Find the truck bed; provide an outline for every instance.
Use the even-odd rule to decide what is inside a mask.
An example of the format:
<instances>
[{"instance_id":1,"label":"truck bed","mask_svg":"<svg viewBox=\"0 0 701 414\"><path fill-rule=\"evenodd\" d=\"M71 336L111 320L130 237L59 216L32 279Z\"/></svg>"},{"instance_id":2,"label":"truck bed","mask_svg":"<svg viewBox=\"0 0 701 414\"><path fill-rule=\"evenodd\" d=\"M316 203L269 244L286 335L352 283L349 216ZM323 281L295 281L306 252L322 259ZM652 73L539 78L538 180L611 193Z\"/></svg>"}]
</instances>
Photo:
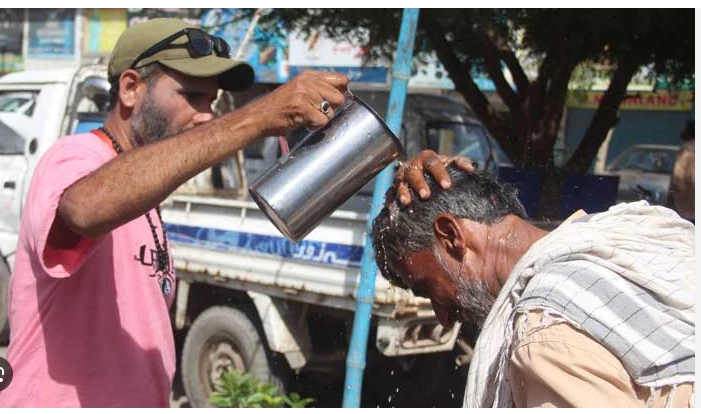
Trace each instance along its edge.
<instances>
[{"instance_id":1,"label":"truck bed","mask_svg":"<svg viewBox=\"0 0 701 414\"><path fill-rule=\"evenodd\" d=\"M210 194L174 194L161 207L179 278L192 281L200 281L299 301L353 311L355 307L356 292L360 277L360 268L365 238L366 213L342 209L335 212L303 240L295 244L284 238L252 201L236 199L235 193L230 191L217 191ZM374 315L393 318L403 315L428 316L433 314L429 300L415 297L411 292L391 286L378 272L376 279ZM360 205L363 201L356 197L355 202Z\"/></svg>"}]
</instances>

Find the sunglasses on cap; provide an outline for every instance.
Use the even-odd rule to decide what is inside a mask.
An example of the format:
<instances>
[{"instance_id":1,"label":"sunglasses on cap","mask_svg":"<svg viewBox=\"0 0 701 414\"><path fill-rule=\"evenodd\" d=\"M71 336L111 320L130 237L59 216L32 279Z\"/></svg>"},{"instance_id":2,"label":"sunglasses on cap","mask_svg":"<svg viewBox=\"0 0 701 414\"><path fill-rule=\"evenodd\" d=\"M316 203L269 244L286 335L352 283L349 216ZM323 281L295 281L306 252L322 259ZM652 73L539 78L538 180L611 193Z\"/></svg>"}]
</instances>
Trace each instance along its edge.
<instances>
[{"instance_id":1,"label":"sunglasses on cap","mask_svg":"<svg viewBox=\"0 0 701 414\"><path fill-rule=\"evenodd\" d=\"M185 28L171 35L155 44L139 55L130 66L130 69L134 69L139 62L163 50L178 48L187 48L190 54L194 58L208 56L214 52L219 57L227 58L231 57L229 45L222 38L210 35L200 29L192 28ZM181 36L186 34L188 41L184 44L172 44L170 43Z\"/></svg>"}]
</instances>

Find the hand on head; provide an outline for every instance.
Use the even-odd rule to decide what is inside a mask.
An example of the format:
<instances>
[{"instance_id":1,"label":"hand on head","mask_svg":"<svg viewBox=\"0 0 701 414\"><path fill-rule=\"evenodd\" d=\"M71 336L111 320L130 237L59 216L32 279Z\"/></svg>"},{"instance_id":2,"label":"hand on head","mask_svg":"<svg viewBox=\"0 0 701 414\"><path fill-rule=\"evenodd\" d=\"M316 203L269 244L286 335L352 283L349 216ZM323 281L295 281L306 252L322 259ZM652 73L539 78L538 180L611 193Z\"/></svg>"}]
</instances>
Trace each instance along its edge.
<instances>
[{"instance_id":1,"label":"hand on head","mask_svg":"<svg viewBox=\"0 0 701 414\"><path fill-rule=\"evenodd\" d=\"M386 201L390 202L392 198L398 199L402 206L407 206L411 203L412 199L410 187L419 194L420 198L424 200L428 199L431 194L429 186L424 177L424 172L428 172L443 189L448 189L451 185L450 177L446 168L451 164L466 172L473 172L475 168L471 159L463 156L457 156L449 157L445 155L438 154L431 150L423 150L418 156L401 164L395 176L393 188L394 192L394 197L388 197Z\"/></svg>"}]
</instances>

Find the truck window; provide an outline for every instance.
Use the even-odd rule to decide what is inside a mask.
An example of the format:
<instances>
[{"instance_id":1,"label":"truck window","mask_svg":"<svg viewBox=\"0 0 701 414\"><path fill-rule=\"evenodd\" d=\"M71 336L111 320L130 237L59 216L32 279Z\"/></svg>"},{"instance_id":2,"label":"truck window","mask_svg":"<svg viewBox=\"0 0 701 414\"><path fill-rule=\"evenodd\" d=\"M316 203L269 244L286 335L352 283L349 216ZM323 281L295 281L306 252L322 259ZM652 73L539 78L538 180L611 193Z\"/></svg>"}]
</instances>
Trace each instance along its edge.
<instances>
[{"instance_id":1,"label":"truck window","mask_svg":"<svg viewBox=\"0 0 701 414\"><path fill-rule=\"evenodd\" d=\"M24 153L25 139L13 129L0 120L0 155L20 155Z\"/></svg>"},{"instance_id":2,"label":"truck window","mask_svg":"<svg viewBox=\"0 0 701 414\"><path fill-rule=\"evenodd\" d=\"M70 111L70 123L68 126L67 134L82 133L88 132L103 125L109 109L109 93L110 85L106 78L95 75L89 76L82 80L78 86L72 107Z\"/></svg>"},{"instance_id":3,"label":"truck window","mask_svg":"<svg viewBox=\"0 0 701 414\"><path fill-rule=\"evenodd\" d=\"M0 155L19 155L24 153L26 129L32 122L31 118L34 112L35 104L39 91L37 90L12 90L0 92Z\"/></svg>"},{"instance_id":4,"label":"truck window","mask_svg":"<svg viewBox=\"0 0 701 414\"><path fill-rule=\"evenodd\" d=\"M20 113L26 116L31 117L33 113L37 96L38 96L38 91L8 91L0 93L0 112L7 113Z\"/></svg>"}]
</instances>

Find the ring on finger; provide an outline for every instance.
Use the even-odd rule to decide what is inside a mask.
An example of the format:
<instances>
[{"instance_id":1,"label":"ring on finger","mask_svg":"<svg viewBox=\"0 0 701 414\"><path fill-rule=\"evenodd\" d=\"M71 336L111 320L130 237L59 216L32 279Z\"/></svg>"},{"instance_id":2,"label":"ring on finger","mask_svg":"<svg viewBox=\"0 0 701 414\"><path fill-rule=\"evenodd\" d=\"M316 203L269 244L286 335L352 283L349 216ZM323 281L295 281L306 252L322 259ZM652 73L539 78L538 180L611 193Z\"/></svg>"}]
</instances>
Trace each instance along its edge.
<instances>
[{"instance_id":1,"label":"ring on finger","mask_svg":"<svg viewBox=\"0 0 701 414\"><path fill-rule=\"evenodd\" d=\"M331 106L329 102L325 100L322 100L320 107L322 113L327 114L329 111Z\"/></svg>"}]
</instances>

